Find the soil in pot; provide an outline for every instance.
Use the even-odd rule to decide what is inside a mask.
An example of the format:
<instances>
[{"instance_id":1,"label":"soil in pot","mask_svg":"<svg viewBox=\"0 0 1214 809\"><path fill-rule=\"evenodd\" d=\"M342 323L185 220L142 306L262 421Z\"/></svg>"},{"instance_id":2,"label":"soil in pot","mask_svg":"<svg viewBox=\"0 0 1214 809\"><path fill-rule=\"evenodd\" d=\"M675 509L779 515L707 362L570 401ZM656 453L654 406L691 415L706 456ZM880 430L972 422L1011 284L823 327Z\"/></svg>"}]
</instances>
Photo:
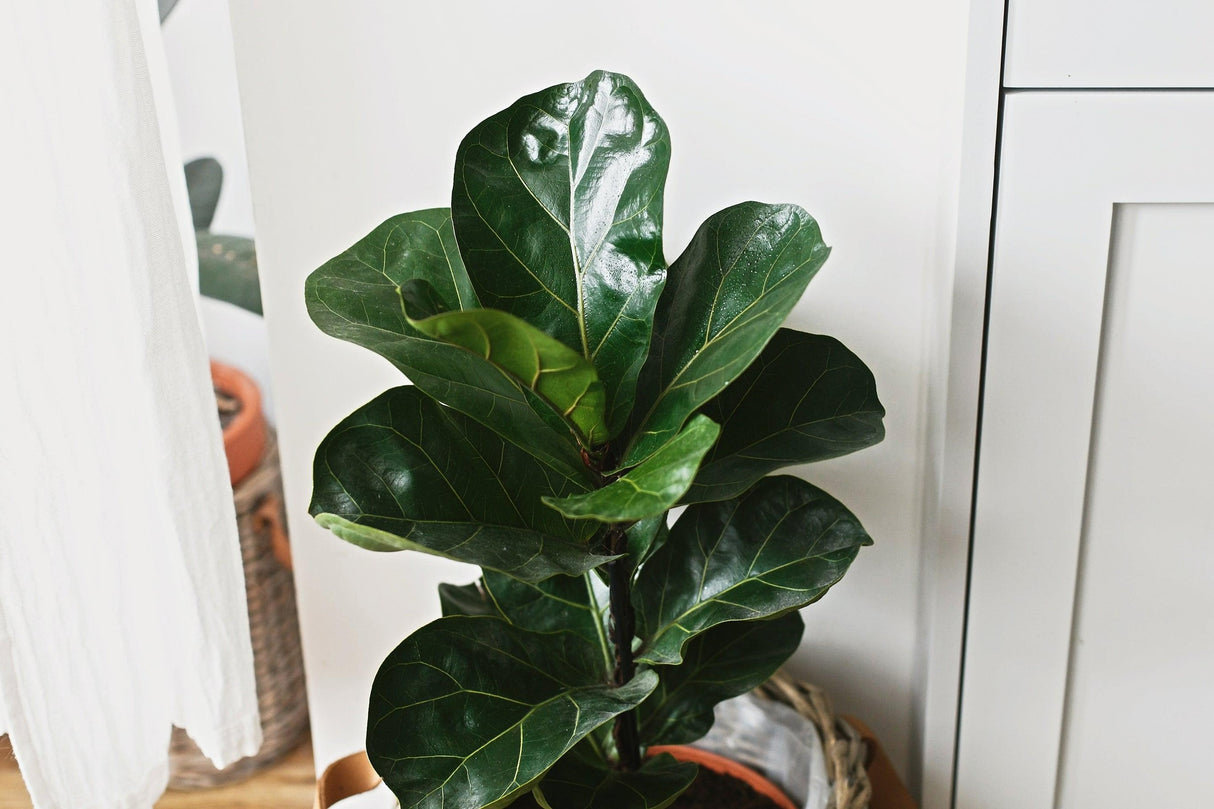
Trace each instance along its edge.
<instances>
[{"instance_id":1,"label":"soil in pot","mask_svg":"<svg viewBox=\"0 0 1214 809\"><path fill-rule=\"evenodd\" d=\"M701 766L696 780L668 809L780 809L778 805L769 798L757 792L747 784L729 775L718 773ZM510 805L510 809L539 809L538 805L528 793Z\"/></svg>"},{"instance_id":2,"label":"soil in pot","mask_svg":"<svg viewBox=\"0 0 1214 809\"><path fill-rule=\"evenodd\" d=\"M267 425L262 411L260 394L253 380L243 373L231 367L211 361L211 374L222 428L224 448L228 462L231 484L235 486L258 466L263 456L267 439Z\"/></svg>"},{"instance_id":3,"label":"soil in pot","mask_svg":"<svg viewBox=\"0 0 1214 809\"><path fill-rule=\"evenodd\" d=\"M214 388L214 392L220 419L221 429L226 430L242 409L241 401L236 397L225 391L218 388Z\"/></svg>"},{"instance_id":4,"label":"soil in pot","mask_svg":"<svg viewBox=\"0 0 1214 809\"><path fill-rule=\"evenodd\" d=\"M778 805L769 798L757 792L747 784L731 776L715 772L705 767L701 767L698 776L689 789L682 794L672 805L670 809L779 809Z\"/></svg>"}]
</instances>

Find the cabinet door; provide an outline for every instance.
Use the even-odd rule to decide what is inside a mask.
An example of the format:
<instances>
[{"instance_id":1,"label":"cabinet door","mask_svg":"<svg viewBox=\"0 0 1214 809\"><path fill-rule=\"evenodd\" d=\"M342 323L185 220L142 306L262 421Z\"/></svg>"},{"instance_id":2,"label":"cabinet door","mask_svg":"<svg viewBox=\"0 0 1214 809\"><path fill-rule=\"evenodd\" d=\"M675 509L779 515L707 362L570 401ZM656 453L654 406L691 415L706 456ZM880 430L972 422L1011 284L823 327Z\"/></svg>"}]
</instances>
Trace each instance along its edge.
<instances>
[{"instance_id":1,"label":"cabinet door","mask_svg":"<svg viewBox=\"0 0 1214 809\"><path fill-rule=\"evenodd\" d=\"M1011 93L1006 103L999 186L958 757L956 806L960 809L1071 809L1208 805L1214 795L1210 732L1214 722L1214 304L1214 93L1057 93Z\"/></svg>"},{"instance_id":2,"label":"cabinet door","mask_svg":"<svg viewBox=\"0 0 1214 809\"><path fill-rule=\"evenodd\" d=\"M1141 88L1214 87L1214 3L1209 0L1009 0L1005 82L1007 87L1136 87Z\"/></svg>"}]
</instances>

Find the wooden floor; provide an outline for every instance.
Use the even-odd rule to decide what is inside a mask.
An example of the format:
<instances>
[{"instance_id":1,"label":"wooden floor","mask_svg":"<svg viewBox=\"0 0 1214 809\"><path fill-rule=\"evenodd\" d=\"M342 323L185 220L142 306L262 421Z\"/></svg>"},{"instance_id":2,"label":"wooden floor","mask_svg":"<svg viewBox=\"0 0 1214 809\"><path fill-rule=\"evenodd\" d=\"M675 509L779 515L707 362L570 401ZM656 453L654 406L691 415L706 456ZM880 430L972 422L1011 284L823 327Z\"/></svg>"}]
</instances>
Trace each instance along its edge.
<instances>
[{"instance_id":1,"label":"wooden floor","mask_svg":"<svg viewBox=\"0 0 1214 809\"><path fill-rule=\"evenodd\" d=\"M310 741L305 741L302 745L277 764L247 780L235 785L194 792L169 792L155 805L157 809L310 809L313 801L315 778ZM0 809L31 809L31 803L6 738L0 735Z\"/></svg>"}]
</instances>

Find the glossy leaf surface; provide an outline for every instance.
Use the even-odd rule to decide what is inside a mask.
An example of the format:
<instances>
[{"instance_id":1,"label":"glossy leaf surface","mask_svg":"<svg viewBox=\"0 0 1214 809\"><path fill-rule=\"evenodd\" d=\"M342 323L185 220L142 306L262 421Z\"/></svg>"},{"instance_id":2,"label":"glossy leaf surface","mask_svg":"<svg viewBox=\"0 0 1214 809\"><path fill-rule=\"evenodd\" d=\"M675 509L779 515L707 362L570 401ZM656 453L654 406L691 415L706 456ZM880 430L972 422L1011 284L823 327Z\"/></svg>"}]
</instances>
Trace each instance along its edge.
<instances>
[{"instance_id":1,"label":"glossy leaf surface","mask_svg":"<svg viewBox=\"0 0 1214 809\"><path fill-rule=\"evenodd\" d=\"M449 305L435 287L426 280L419 278L412 278L399 285L398 293L409 325L416 327L414 321L447 312L452 311Z\"/></svg>"},{"instance_id":2,"label":"glossy leaf surface","mask_svg":"<svg viewBox=\"0 0 1214 809\"><path fill-rule=\"evenodd\" d=\"M383 663L373 683L368 724L367 749L371 762L405 809L476 809L503 804L525 791L582 738L602 724L639 703L656 685L657 675L646 670L618 689L604 682L596 657L583 639L570 632L534 633L521 630L496 617L444 617L418 630L393 651Z\"/></svg>"},{"instance_id":3,"label":"glossy leaf surface","mask_svg":"<svg viewBox=\"0 0 1214 809\"><path fill-rule=\"evenodd\" d=\"M669 279L656 313L653 349L643 372L638 395L637 430L625 457L625 466L642 461L672 438L691 414L741 374L777 330L829 253L814 219L797 206L744 202L713 215L702 225L683 254L670 266Z\"/></svg>"},{"instance_id":4,"label":"glossy leaf surface","mask_svg":"<svg viewBox=\"0 0 1214 809\"><path fill-rule=\"evenodd\" d=\"M306 279L305 296L310 317L327 334L362 346L382 355L427 394L479 421L553 468L585 475L577 447L563 419L537 396L519 385L511 376L472 352L431 338L408 325L400 290L412 281L425 282L446 311L479 305L456 248L448 209L437 209L404 214L388 220L346 251L322 265Z\"/></svg>"},{"instance_id":5,"label":"glossy leaf surface","mask_svg":"<svg viewBox=\"0 0 1214 809\"><path fill-rule=\"evenodd\" d=\"M608 594L605 586L593 575L573 576L558 575L540 582L523 582L502 574L487 570L480 581L465 585L440 584L439 589L443 615L489 615L501 618L517 628L532 632L570 631L580 636L601 653L603 677L608 677L615 666L607 634L606 615L608 607Z\"/></svg>"},{"instance_id":6,"label":"glossy leaf surface","mask_svg":"<svg viewBox=\"0 0 1214 809\"><path fill-rule=\"evenodd\" d=\"M411 325L433 338L467 349L508 374L517 382L538 395L575 426L588 446L605 440L607 431L604 419L604 391L595 369L582 355L524 321L504 311L493 309L442 312L421 320L410 320Z\"/></svg>"},{"instance_id":7,"label":"glossy leaf surface","mask_svg":"<svg viewBox=\"0 0 1214 809\"><path fill-rule=\"evenodd\" d=\"M884 410L878 398L873 374L856 355L834 338L781 328L756 360L737 380L702 408L701 412L721 424L721 437L706 456L684 503L727 499L739 495L766 474L782 467L834 458L878 443L884 436Z\"/></svg>"},{"instance_id":8,"label":"glossy leaf surface","mask_svg":"<svg viewBox=\"0 0 1214 809\"><path fill-rule=\"evenodd\" d=\"M583 490L578 479L559 475L459 412L440 406L411 385L388 390L338 424L319 446L315 459L313 497L310 512L320 524L349 542L375 550L417 550L479 565L528 580L539 580L559 573L578 574L606 560L588 552L585 542L594 526L568 521L541 503L542 495Z\"/></svg>"},{"instance_id":9,"label":"glossy leaf surface","mask_svg":"<svg viewBox=\"0 0 1214 809\"><path fill-rule=\"evenodd\" d=\"M439 592L443 615L487 615L503 619L518 629L533 632L570 631L584 639L590 648L598 650L603 680L613 677L615 665L614 653L609 636L609 596L606 583L589 573L579 577L558 575L536 583L521 582L505 575L486 570L479 581L464 585L439 584ZM608 749L614 749L610 726L602 726L586 737L581 745L592 747L599 758L606 758Z\"/></svg>"},{"instance_id":10,"label":"glossy leaf surface","mask_svg":"<svg viewBox=\"0 0 1214 809\"><path fill-rule=\"evenodd\" d=\"M637 661L658 664L681 663L685 641L698 633L724 622L764 617L804 606L821 597L845 572L861 546L872 542L857 519L837 500L801 479L785 476L766 477L738 499L690 506L671 529L670 537L639 574L634 594L638 631L643 643Z\"/></svg>"},{"instance_id":11,"label":"glossy leaf surface","mask_svg":"<svg viewBox=\"0 0 1214 809\"><path fill-rule=\"evenodd\" d=\"M632 560L634 568L634 575L640 571L641 567L648 559L654 553L664 544L669 535L669 529L667 523L667 514L663 513L657 516L638 521L626 529L627 551Z\"/></svg>"},{"instance_id":12,"label":"glossy leaf surface","mask_svg":"<svg viewBox=\"0 0 1214 809\"><path fill-rule=\"evenodd\" d=\"M360 321L394 334L414 334L407 324L397 288L414 279L428 283L448 310L475 308L480 305L457 248L449 208L435 208L401 214L386 220L344 252L322 265L309 280L305 293L311 299L313 288L326 293L325 302L342 303L341 309L349 308L349 301L333 299L343 297L376 303ZM385 300L393 302L391 306L382 305ZM324 281L324 286L316 288L318 281Z\"/></svg>"},{"instance_id":13,"label":"glossy leaf surface","mask_svg":"<svg viewBox=\"0 0 1214 809\"><path fill-rule=\"evenodd\" d=\"M452 207L461 254L483 305L511 312L581 353L597 368L606 390L608 423L613 434L622 427L632 407L637 375L649 350L652 318L666 272L661 243L663 193L669 158L669 139L665 125L629 78L597 70L582 81L558 85L526 97L475 127L460 144L456 159Z\"/></svg>"},{"instance_id":14,"label":"glossy leaf surface","mask_svg":"<svg viewBox=\"0 0 1214 809\"><path fill-rule=\"evenodd\" d=\"M682 432L643 463L602 488L561 498L545 498L545 503L570 518L587 518L607 522L630 522L662 514L677 502L689 488L702 459L716 440L719 432L718 425L706 417L698 416L690 422Z\"/></svg>"},{"instance_id":15,"label":"glossy leaf surface","mask_svg":"<svg viewBox=\"0 0 1214 809\"><path fill-rule=\"evenodd\" d=\"M638 771L626 771L617 769L583 745L578 745L548 772L536 788L537 803L549 809L665 809L694 781L698 771L697 765L678 761L666 753L646 759Z\"/></svg>"},{"instance_id":16,"label":"glossy leaf surface","mask_svg":"<svg viewBox=\"0 0 1214 809\"><path fill-rule=\"evenodd\" d=\"M804 625L798 612L791 611L778 617L766 620L736 621L715 626L692 638L684 648L684 661L678 665L658 667L659 685L638 710L642 743L646 745L690 743L702 737L712 727L716 703L748 692L766 681L795 651L802 636Z\"/></svg>"}]
</instances>

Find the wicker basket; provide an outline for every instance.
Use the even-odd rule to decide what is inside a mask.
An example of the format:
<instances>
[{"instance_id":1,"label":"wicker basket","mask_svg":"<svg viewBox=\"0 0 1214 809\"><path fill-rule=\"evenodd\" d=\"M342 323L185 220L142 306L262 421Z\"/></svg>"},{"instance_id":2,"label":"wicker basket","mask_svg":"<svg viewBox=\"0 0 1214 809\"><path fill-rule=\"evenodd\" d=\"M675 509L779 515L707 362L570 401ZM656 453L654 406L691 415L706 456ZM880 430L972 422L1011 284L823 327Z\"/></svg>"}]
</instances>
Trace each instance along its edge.
<instances>
[{"instance_id":1,"label":"wicker basket","mask_svg":"<svg viewBox=\"0 0 1214 809\"><path fill-rule=\"evenodd\" d=\"M219 771L208 761L182 729L174 728L170 751L170 788L187 790L207 788L249 776L293 750L309 726L293 581L286 549L280 471L276 440L271 432L261 464L235 486L234 495L246 584L250 629L263 740L260 751Z\"/></svg>"},{"instance_id":2,"label":"wicker basket","mask_svg":"<svg viewBox=\"0 0 1214 809\"><path fill-rule=\"evenodd\" d=\"M827 809L868 809L872 801L872 789L867 768L870 756L868 745L858 730L835 714L829 699L821 689L809 683L795 680L781 671L756 690L757 694L789 706L816 726L822 739L828 777L832 786L832 794Z\"/></svg>"}]
</instances>

